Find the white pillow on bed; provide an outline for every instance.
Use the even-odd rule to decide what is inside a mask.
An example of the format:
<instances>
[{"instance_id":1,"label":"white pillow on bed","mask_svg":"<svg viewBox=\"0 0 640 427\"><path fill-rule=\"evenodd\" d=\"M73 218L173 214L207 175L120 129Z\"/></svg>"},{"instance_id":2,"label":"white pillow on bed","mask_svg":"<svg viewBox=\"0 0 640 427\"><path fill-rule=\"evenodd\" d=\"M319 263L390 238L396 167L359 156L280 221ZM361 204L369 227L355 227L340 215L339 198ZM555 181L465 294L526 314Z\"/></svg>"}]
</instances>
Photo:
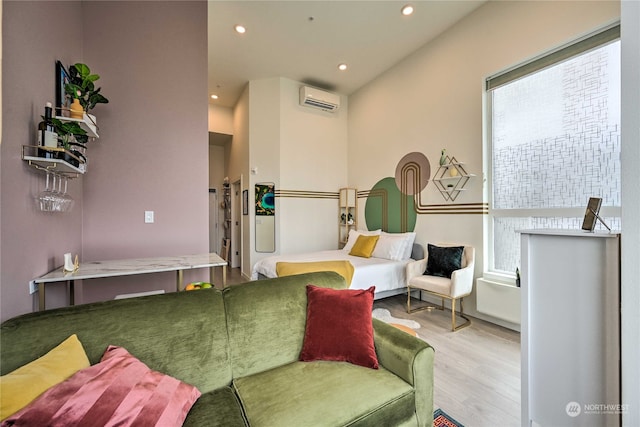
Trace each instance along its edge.
<instances>
[{"instance_id":1,"label":"white pillow on bed","mask_svg":"<svg viewBox=\"0 0 640 427\"><path fill-rule=\"evenodd\" d=\"M401 260L410 259L413 249L413 245L415 241L416 236L416 232L407 232L402 234L405 236L405 245L403 249L403 254Z\"/></svg>"},{"instance_id":2,"label":"white pillow on bed","mask_svg":"<svg viewBox=\"0 0 640 427\"><path fill-rule=\"evenodd\" d=\"M394 260L398 261L402 259L404 252L406 237L400 234L396 235L383 232L380 236L372 253L372 257Z\"/></svg>"},{"instance_id":3,"label":"white pillow on bed","mask_svg":"<svg viewBox=\"0 0 640 427\"><path fill-rule=\"evenodd\" d=\"M397 261L409 259L411 255L416 235L416 232L394 233L390 233L382 232L380 237L372 254L373 257L388 259Z\"/></svg>"},{"instance_id":4,"label":"white pillow on bed","mask_svg":"<svg viewBox=\"0 0 640 427\"><path fill-rule=\"evenodd\" d=\"M378 230L369 231L363 230L350 230L349 233L347 242L343 248L344 251L350 252L353 246L360 235L370 236L373 235L380 235L382 230L378 229Z\"/></svg>"}]
</instances>

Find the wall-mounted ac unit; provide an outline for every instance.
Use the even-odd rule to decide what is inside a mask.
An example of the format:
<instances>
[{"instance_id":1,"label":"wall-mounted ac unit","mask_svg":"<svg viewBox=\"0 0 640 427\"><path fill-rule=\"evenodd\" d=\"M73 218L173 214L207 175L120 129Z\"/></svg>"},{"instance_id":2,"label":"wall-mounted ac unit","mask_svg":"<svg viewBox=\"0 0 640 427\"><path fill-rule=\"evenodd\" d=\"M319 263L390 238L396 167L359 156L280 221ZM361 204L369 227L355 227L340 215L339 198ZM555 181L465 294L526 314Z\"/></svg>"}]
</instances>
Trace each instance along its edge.
<instances>
[{"instance_id":1,"label":"wall-mounted ac unit","mask_svg":"<svg viewBox=\"0 0 640 427\"><path fill-rule=\"evenodd\" d=\"M336 111L340 106L340 96L335 94L310 87L306 86L302 86L300 89L300 105L319 109L330 112Z\"/></svg>"}]
</instances>

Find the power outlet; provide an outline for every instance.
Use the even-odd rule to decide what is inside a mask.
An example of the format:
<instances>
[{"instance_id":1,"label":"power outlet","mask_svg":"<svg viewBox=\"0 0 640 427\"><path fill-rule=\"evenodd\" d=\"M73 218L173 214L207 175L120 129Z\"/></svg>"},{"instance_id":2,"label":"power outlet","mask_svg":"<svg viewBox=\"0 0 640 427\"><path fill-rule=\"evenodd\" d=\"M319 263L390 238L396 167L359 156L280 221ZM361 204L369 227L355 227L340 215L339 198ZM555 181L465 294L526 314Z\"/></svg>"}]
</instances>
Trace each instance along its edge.
<instances>
[{"instance_id":1,"label":"power outlet","mask_svg":"<svg viewBox=\"0 0 640 427\"><path fill-rule=\"evenodd\" d=\"M36 293L38 290L38 286L33 280L29 282L29 293L32 294Z\"/></svg>"},{"instance_id":2,"label":"power outlet","mask_svg":"<svg viewBox=\"0 0 640 427\"><path fill-rule=\"evenodd\" d=\"M145 211L144 216L144 222L147 223L154 223L154 211Z\"/></svg>"}]
</instances>

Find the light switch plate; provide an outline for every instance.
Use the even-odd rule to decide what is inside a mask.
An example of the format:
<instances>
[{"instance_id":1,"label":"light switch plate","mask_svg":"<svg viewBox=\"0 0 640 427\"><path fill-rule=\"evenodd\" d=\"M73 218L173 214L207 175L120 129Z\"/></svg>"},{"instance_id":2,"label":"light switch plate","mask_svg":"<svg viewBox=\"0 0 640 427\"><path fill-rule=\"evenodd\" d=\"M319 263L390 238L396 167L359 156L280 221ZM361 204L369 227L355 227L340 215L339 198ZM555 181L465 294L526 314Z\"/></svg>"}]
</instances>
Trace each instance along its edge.
<instances>
[{"instance_id":1,"label":"light switch plate","mask_svg":"<svg viewBox=\"0 0 640 427\"><path fill-rule=\"evenodd\" d=\"M144 218L144 222L147 223L154 223L154 211L145 211Z\"/></svg>"}]
</instances>

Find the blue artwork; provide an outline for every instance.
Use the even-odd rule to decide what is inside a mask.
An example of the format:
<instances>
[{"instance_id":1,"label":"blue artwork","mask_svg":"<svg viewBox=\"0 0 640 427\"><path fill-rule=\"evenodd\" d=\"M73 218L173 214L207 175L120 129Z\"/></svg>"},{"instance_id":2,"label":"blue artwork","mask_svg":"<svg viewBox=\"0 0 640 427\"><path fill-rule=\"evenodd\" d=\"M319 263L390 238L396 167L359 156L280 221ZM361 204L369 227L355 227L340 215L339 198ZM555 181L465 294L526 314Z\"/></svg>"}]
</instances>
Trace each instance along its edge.
<instances>
[{"instance_id":1,"label":"blue artwork","mask_svg":"<svg viewBox=\"0 0 640 427\"><path fill-rule=\"evenodd\" d=\"M256 184L255 188L256 212L256 216L271 216L275 215L275 193L274 184Z\"/></svg>"}]
</instances>

